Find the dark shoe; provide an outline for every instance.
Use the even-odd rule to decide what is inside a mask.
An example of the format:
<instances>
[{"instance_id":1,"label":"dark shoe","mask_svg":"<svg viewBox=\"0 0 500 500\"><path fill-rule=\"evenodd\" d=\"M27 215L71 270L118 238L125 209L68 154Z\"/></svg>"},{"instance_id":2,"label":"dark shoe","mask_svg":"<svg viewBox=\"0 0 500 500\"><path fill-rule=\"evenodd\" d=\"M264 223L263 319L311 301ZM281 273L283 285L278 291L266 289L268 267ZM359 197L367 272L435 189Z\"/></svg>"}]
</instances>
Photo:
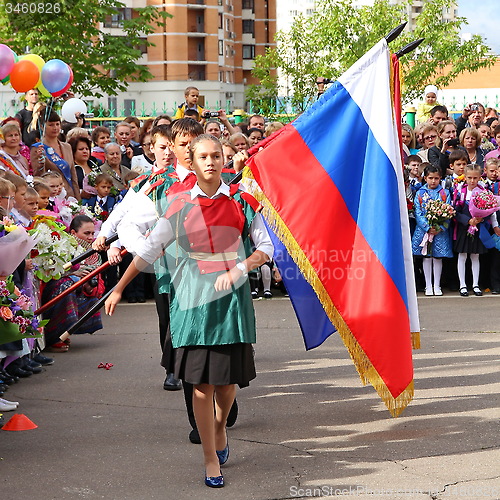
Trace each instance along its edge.
<instances>
[{"instance_id":1,"label":"dark shoe","mask_svg":"<svg viewBox=\"0 0 500 500\"><path fill-rule=\"evenodd\" d=\"M201 440L197 428L194 428L189 434L189 439L191 443L196 444L201 444Z\"/></svg>"},{"instance_id":2,"label":"dark shoe","mask_svg":"<svg viewBox=\"0 0 500 500\"><path fill-rule=\"evenodd\" d=\"M236 399L235 399L227 417L226 426L228 427L232 427L235 423L237 419L238 413L238 405Z\"/></svg>"},{"instance_id":3,"label":"dark shoe","mask_svg":"<svg viewBox=\"0 0 500 500\"><path fill-rule=\"evenodd\" d=\"M469 295L469 294L466 287L462 287L461 289L460 287L460 296L464 297L468 297Z\"/></svg>"},{"instance_id":4,"label":"dark shoe","mask_svg":"<svg viewBox=\"0 0 500 500\"><path fill-rule=\"evenodd\" d=\"M479 287L478 286L474 286L476 287L473 287L473 291L474 295L478 296L482 296L483 294L483 293Z\"/></svg>"},{"instance_id":5,"label":"dark shoe","mask_svg":"<svg viewBox=\"0 0 500 500\"><path fill-rule=\"evenodd\" d=\"M222 475L219 476L211 477L209 477L205 476L205 485L212 488L219 488L224 487L224 479Z\"/></svg>"},{"instance_id":6,"label":"dark shoe","mask_svg":"<svg viewBox=\"0 0 500 500\"><path fill-rule=\"evenodd\" d=\"M256 291L252 291L251 293L252 299L257 299L258 297L258 292Z\"/></svg>"},{"instance_id":7,"label":"dark shoe","mask_svg":"<svg viewBox=\"0 0 500 500\"><path fill-rule=\"evenodd\" d=\"M39 353L32 359L36 362L44 366L52 365L54 362L55 361L51 358L45 356L40 353Z\"/></svg>"},{"instance_id":8,"label":"dark shoe","mask_svg":"<svg viewBox=\"0 0 500 500\"><path fill-rule=\"evenodd\" d=\"M492 294L496 295L500 294L500 290L491 290L491 292Z\"/></svg>"},{"instance_id":9,"label":"dark shoe","mask_svg":"<svg viewBox=\"0 0 500 500\"><path fill-rule=\"evenodd\" d=\"M30 371L25 370L19 367L15 366L11 368L11 364L6 369L7 373L13 376L22 378L26 378L32 375L32 372Z\"/></svg>"},{"instance_id":10,"label":"dark shoe","mask_svg":"<svg viewBox=\"0 0 500 500\"><path fill-rule=\"evenodd\" d=\"M128 303L136 303L138 302L137 298L133 297L129 298L128 299Z\"/></svg>"},{"instance_id":11,"label":"dark shoe","mask_svg":"<svg viewBox=\"0 0 500 500\"><path fill-rule=\"evenodd\" d=\"M147 300L143 297L139 297L138 299L137 297L137 302L140 303L145 303L146 301Z\"/></svg>"},{"instance_id":12,"label":"dark shoe","mask_svg":"<svg viewBox=\"0 0 500 500\"><path fill-rule=\"evenodd\" d=\"M265 292L264 290L263 296L265 299L269 299L273 297L272 293L268 290L266 290Z\"/></svg>"},{"instance_id":13,"label":"dark shoe","mask_svg":"<svg viewBox=\"0 0 500 500\"><path fill-rule=\"evenodd\" d=\"M25 358L25 362L23 368L24 369L28 371L31 371L36 374L42 372L42 365L29 358Z\"/></svg>"},{"instance_id":14,"label":"dark shoe","mask_svg":"<svg viewBox=\"0 0 500 500\"><path fill-rule=\"evenodd\" d=\"M18 381L19 379L18 377L14 377L9 374L4 370L0 370L0 377L6 385L11 385Z\"/></svg>"},{"instance_id":15,"label":"dark shoe","mask_svg":"<svg viewBox=\"0 0 500 500\"><path fill-rule=\"evenodd\" d=\"M222 465L226 463L228 459L229 455L229 447L227 442L225 449L221 451L217 451L216 449L216 453L217 455L219 460L219 464Z\"/></svg>"},{"instance_id":16,"label":"dark shoe","mask_svg":"<svg viewBox=\"0 0 500 500\"><path fill-rule=\"evenodd\" d=\"M165 390L174 391L181 390L182 388L182 384L181 380L175 378L173 373L169 373L166 378L164 382L163 387Z\"/></svg>"}]
</instances>

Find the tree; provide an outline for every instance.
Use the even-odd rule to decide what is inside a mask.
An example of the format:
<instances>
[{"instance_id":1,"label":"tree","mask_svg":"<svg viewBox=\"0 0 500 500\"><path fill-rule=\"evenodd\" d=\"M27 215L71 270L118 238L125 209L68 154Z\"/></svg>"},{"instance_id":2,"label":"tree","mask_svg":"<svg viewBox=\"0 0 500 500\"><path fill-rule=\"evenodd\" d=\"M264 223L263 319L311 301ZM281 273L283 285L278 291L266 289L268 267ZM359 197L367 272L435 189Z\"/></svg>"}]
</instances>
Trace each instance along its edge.
<instances>
[{"instance_id":1,"label":"tree","mask_svg":"<svg viewBox=\"0 0 500 500\"><path fill-rule=\"evenodd\" d=\"M156 6L133 9L131 17L123 20L121 27L125 36L116 36L99 30L100 24L123 12L126 6L123 2L116 0L46 0L42 3L38 0L5 0L0 8L0 39L19 55L25 53L28 46L30 53L39 54L45 61L56 58L60 59L69 64L74 72L74 82L71 90L87 94L93 94L100 97L104 94L113 95L126 90L128 81L148 81L152 76L147 67L136 63L141 55L140 46L154 45L146 40L147 35L153 32L155 25L164 24L170 15Z\"/></svg>"},{"instance_id":2,"label":"tree","mask_svg":"<svg viewBox=\"0 0 500 500\"><path fill-rule=\"evenodd\" d=\"M324 0L318 3L317 11L310 17L297 16L290 30L286 32L278 32L276 36L277 47L256 58L253 73L260 81L260 85L250 86L246 95L265 111L274 109L281 96L285 95L297 111L303 111L315 97L317 92L316 80L319 76L334 80L396 26L408 19L409 3L393 5L387 0L375 0L373 6L354 7L350 0ZM469 41L462 41L459 35L462 25L467 24L467 20L461 16L446 24L441 21L444 9L455 8L455 0L434 0L425 2L421 12L418 16L412 31L406 30L390 45L394 52L420 37L425 39L414 53L401 57L404 102L408 102L421 94L426 84L434 83L439 87L447 86L458 75L467 71L473 72L492 65L496 58L490 55L490 50L481 37L475 34ZM285 88L279 90L277 72L286 80Z\"/></svg>"}]
</instances>

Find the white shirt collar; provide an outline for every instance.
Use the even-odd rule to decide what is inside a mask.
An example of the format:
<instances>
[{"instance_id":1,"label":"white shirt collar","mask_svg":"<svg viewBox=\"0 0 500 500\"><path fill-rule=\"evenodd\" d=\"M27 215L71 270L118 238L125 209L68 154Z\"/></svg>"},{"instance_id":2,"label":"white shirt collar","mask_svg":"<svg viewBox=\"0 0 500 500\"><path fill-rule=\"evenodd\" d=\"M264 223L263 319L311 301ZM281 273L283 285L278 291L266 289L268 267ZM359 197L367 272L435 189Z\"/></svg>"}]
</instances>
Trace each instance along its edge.
<instances>
[{"instance_id":1,"label":"white shirt collar","mask_svg":"<svg viewBox=\"0 0 500 500\"><path fill-rule=\"evenodd\" d=\"M220 195L224 195L228 197L230 196L230 189L228 185L221 181L219 188L213 196L209 197L204 193L197 182L190 191L192 200L196 198L197 196L211 198L209 199L214 199Z\"/></svg>"},{"instance_id":2,"label":"white shirt collar","mask_svg":"<svg viewBox=\"0 0 500 500\"><path fill-rule=\"evenodd\" d=\"M104 204L107 200L107 196L102 198L98 196L97 197L97 201L100 202L102 201Z\"/></svg>"},{"instance_id":3,"label":"white shirt collar","mask_svg":"<svg viewBox=\"0 0 500 500\"><path fill-rule=\"evenodd\" d=\"M180 181L183 182L185 179L192 171L184 167L177 162L176 161L175 168L175 169Z\"/></svg>"}]
</instances>

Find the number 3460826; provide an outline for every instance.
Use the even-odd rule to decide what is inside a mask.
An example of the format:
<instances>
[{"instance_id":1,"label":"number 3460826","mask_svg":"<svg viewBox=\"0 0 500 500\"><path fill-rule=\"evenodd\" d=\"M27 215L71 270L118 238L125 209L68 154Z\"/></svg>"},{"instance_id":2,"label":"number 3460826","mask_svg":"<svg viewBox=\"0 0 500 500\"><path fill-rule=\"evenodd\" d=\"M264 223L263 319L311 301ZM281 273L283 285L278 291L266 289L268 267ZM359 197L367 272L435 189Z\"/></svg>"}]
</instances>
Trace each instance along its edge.
<instances>
[{"instance_id":1,"label":"number 3460826","mask_svg":"<svg viewBox=\"0 0 500 500\"><path fill-rule=\"evenodd\" d=\"M5 5L5 10L7 14L59 14L61 11L61 3L43 2L19 2L6 0Z\"/></svg>"}]
</instances>

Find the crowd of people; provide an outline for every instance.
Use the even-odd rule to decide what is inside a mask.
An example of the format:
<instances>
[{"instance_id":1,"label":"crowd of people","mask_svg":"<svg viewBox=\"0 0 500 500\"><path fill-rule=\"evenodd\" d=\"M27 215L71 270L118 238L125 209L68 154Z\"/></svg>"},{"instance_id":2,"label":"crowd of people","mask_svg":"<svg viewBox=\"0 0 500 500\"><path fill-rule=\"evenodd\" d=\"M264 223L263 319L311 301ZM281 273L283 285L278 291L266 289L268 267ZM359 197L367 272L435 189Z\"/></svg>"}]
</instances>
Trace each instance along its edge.
<instances>
[{"instance_id":1,"label":"crowd of people","mask_svg":"<svg viewBox=\"0 0 500 500\"><path fill-rule=\"evenodd\" d=\"M0 396L20 378L28 378L54 362L46 353L68 351L72 342L67 330L75 334L94 333L103 327L98 311L73 329L74 324L109 290L114 289L105 306L111 314L122 297L130 303L142 303L153 296L157 307L165 390L184 390L187 415L192 428L188 439L203 446L207 486L218 487L225 485L220 468L228 459L229 451L226 429L237 419L236 384L244 387L256 376L251 345L256 339L252 299L272 297L271 284L282 280L272 262L273 247L260 216L258 202L231 180L248 159L247 150L283 126L280 122L269 122L257 114L237 125L230 122L224 110L208 111L199 106L199 90L189 86L173 118L164 114L144 121L128 116L111 130L101 125L88 131L81 115L76 124L63 123L51 106L40 105L36 89L26 93L26 109L2 122L0 152L0 216L29 229L42 218L61 222L82 249L93 249L96 253L56 277L40 284L34 276L32 259L28 255L11 277L19 290L29 295L36 309L71 291L44 311L43 318L49 320L42 339L27 339L0 345ZM447 108L437 103L435 87L427 87L425 104L418 109L419 126L402 125L402 140L408 208L417 287L429 295L442 295L442 285L468 296L467 258L471 262L473 294L481 296L486 289L500 294L500 252L493 236L500 237L498 212L486 218L471 215L469 206L476 194L483 191L499 195L500 128L496 113L478 103L470 104L456 120L449 119ZM430 200L442 202L454 209L454 217L435 225L428 218ZM18 403L0 398L0 411L16 410ZM111 265L89 281L84 278L106 261ZM119 240L108 245L107 239L117 233ZM154 273L143 273L146 265L154 265ZM231 227L221 235L214 227ZM238 254L240 244L245 243L245 252ZM81 287L73 287L81 280L87 281ZM175 247L174 256L166 243ZM200 216L206 226L200 230Z\"/></svg>"},{"instance_id":2,"label":"crowd of people","mask_svg":"<svg viewBox=\"0 0 500 500\"><path fill-rule=\"evenodd\" d=\"M421 121L414 129L408 124L402 125L402 135L409 216L415 267L417 288L429 296L442 294L442 286L467 298L471 289L475 296L482 296L484 291L500 295L500 231L498 210L483 217L471 214L471 208L475 208L477 195L488 201L488 192L495 196L499 196L500 172L500 126L497 112L477 102L467 105L461 115L454 120L449 118L447 108L437 102L437 88L431 85L425 89L424 102L418 107L417 118ZM438 225L430 223L429 200L438 200L453 207L455 214L451 219ZM467 260L470 260L471 282L468 276ZM493 205L496 200L490 197Z\"/></svg>"}]
</instances>

